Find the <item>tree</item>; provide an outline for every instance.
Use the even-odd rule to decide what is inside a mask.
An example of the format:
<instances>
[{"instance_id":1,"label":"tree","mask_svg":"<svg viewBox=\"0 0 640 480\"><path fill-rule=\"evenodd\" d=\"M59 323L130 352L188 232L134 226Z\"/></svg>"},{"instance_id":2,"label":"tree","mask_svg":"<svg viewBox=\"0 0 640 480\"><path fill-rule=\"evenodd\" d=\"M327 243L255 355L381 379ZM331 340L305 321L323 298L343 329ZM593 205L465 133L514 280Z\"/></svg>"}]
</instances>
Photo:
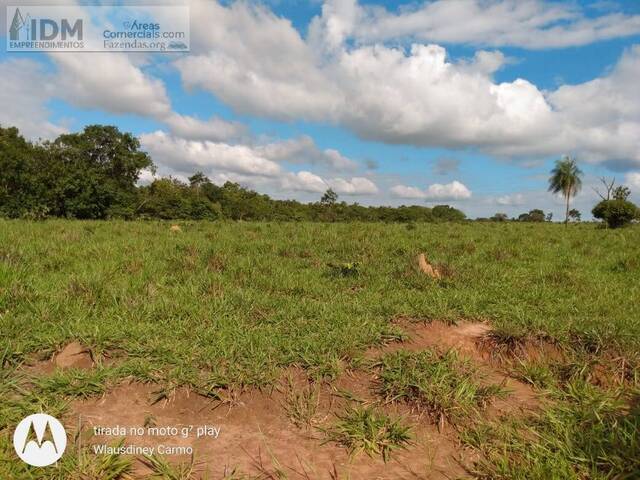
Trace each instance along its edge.
<instances>
[{"instance_id":1,"label":"tree","mask_svg":"<svg viewBox=\"0 0 640 480\"><path fill-rule=\"evenodd\" d=\"M570 198L576 195L581 188L582 184L581 176L582 172L577 166L576 160L565 155L561 160L557 160L554 167L551 172L551 176L549 180L549 191L555 194L562 193L566 201L566 206L565 225L568 224L569 218Z\"/></svg>"},{"instance_id":2,"label":"tree","mask_svg":"<svg viewBox=\"0 0 640 480\"><path fill-rule=\"evenodd\" d=\"M489 219L496 222L503 222L508 220L508 215L505 213L496 213Z\"/></svg>"},{"instance_id":3,"label":"tree","mask_svg":"<svg viewBox=\"0 0 640 480\"><path fill-rule=\"evenodd\" d=\"M518 221L531 222L544 222L546 218L544 211L539 209L534 209L520 215L519 214Z\"/></svg>"},{"instance_id":4,"label":"tree","mask_svg":"<svg viewBox=\"0 0 640 480\"><path fill-rule=\"evenodd\" d=\"M32 212L39 211L46 212L47 208L43 197L44 191L42 183L39 179L46 170L37 161L40 156L39 147L33 145L22 137L16 128L0 128L0 216L15 218L28 215Z\"/></svg>"},{"instance_id":5,"label":"tree","mask_svg":"<svg viewBox=\"0 0 640 480\"><path fill-rule=\"evenodd\" d=\"M618 199L611 200L603 200L596 205L592 211L593 216L606 222L607 226L610 228L619 228L631 223L634 219L638 219L640 216L637 206L628 200Z\"/></svg>"},{"instance_id":6,"label":"tree","mask_svg":"<svg viewBox=\"0 0 640 480\"><path fill-rule=\"evenodd\" d=\"M132 206L137 195L136 184L141 170L154 168L151 160L147 153L140 151L140 144L138 139L130 133L123 133L113 126L92 125L85 127L84 132L60 135L54 142L43 144L48 160L47 176L44 180L50 197L49 202L52 213L57 216L91 219L133 215Z\"/></svg>"},{"instance_id":7,"label":"tree","mask_svg":"<svg viewBox=\"0 0 640 480\"><path fill-rule=\"evenodd\" d=\"M437 205L432 208L432 213L433 217L437 220L446 221L461 221L466 219L466 215L461 211L455 208L448 205Z\"/></svg>"},{"instance_id":8,"label":"tree","mask_svg":"<svg viewBox=\"0 0 640 480\"><path fill-rule=\"evenodd\" d=\"M606 195L603 195L596 187L592 187L598 196L603 200L610 200L612 193L614 190L615 180L615 176L609 183L605 177L601 177L600 182L604 185L605 189Z\"/></svg>"},{"instance_id":9,"label":"tree","mask_svg":"<svg viewBox=\"0 0 640 480\"><path fill-rule=\"evenodd\" d=\"M628 200L629 196L630 196L631 192L629 188L623 185L619 185L621 186L616 187L614 191L613 192L613 198L616 200L620 200L624 201Z\"/></svg>"},{"instance_id":10,"label":"tree","mask_svg":"<svg viewBox=\"0 0 640 480\"><path fill-rule=\"evenodd\" d=\"M320 203L324 205L333 205L337 202L338 198L338 194L330 188L326 190L326 191L321 198Z\"/></svg>"},{"instance_id":11,"label":"tree","mask_svg":"<svg viewBox=\"0 0 640 480\"><path fill-rule=\"evenodd\" d=\"M546 220L547 222L551 222L553 218L553 214L552 212L548 212L546 216Z\"/></svg>"},{"instance_id":12,"label":"tree","mask_svg":"<svg viewBox=\"0 0 640 480\"><path fill-rule=\"evenodd\" d=\"M580 222L581 220L581 214L578 210L574 208L569 211L569 217L577 222Z\"/></svg>"}]
</instances>

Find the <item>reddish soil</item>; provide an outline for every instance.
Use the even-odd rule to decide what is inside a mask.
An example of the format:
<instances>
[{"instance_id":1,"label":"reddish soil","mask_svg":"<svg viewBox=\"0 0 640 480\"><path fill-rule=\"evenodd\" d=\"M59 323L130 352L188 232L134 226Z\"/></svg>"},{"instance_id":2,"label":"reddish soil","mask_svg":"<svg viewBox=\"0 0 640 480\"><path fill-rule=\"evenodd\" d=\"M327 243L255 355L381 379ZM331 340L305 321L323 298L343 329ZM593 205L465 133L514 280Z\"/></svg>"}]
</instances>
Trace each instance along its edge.
<instances>
[{"instance_id":1,"label":"reddish soil","mask_svg":"<svg viewBox=\"0 0 640 480\"><path fill-rule=\"evenodd\" d=\"M56 369L78 368L79 369L89 369L93 367L94 363L90 352L78 342L74 341L66 346L49 360L39 361L26 369L38 374L50 374Z\"/></svg>"},{"instance_id":2,"label":"reddish soil","mask_svg":"<svg viewBox=\"0 0 640 480\"><path fill-rule=\"evenodd\" d=\"M427 348L434 348L442 351L454 349L463 357L469 358L478 368L485 377L484 382L503 385L510 393L506 398L496 400L487 413L493 415L499 415L538 408L540 401L538 396L530 385L523 383L512 378L496 365L491 354L487 349L485 339L491 329L488 324L480 322L463 322L452 325L437 321L427 323L423 322L416 323L401 319L400 323L409 336L407 341L394 343L387 345L381 349L371 349L366 355L371 358L377 357L381 353L393 352L401 349L417 351Z\"/></svg>"},{"instance_id":3,"label":"reddish soil","mask_svg":"<svg viewBox=\"0 0 640 480\"><path fill-rule=\"evenodd\" d=\"M176 436L126 436L125 445L148 446L192 446L195 452L197 478L221 479L232 474L247 474L258 478L323 479L346 478L353 479L433 479L465 477L465 466L470 466L477 458L475 453L462 447L453 428L440 428L408 405L398 404L382 405L375 393L375 378L371 372L360 370L347 372L331 384L311 384L302 370L289 368L276 388L269 392L253 390L239 394L229 402L213 401L184 389L177 390L169 400L153 404L155 385L135 383L122 384L99 399L79 400L71 404L71 411L65 422L73 439L79 420L82 426L84 443L114 445L122 436L91 437L92 426L113 427L143 427L151 418L155 426L193 426L194 430L186 439ZM496 401L485 413L493 418L536 408L540 403L533 390L528 386L508 377L491 363L490 356L478 346L491 328L483 323L464 323L449 325L440 322L418 323L402 321L402 325L411 337L408 341L395 343L367 352L369 358L400 349L418 350L426 348L455 349L477 365L488 383L502 383L511 391L507 398ZM343 447L327 441L322 428L331 426L340 412L349 404L374 404L389 414L402 417L405 423L412 426L413 442L407 449L395 451L386 465L380 458L371 458L363 453L351 458ZM314 389L319 394L318 407L310 426L297 427L287 415L286 404L291 391L300 391ZM195 438L195 429L204 424L221 428L218 438ZM149 474L149 469L137 461L135 474L142 478ZM173 463L190 461L188 455L165 455ZM81 347L76 346L62 359L82 356Z\"/></svg>"},{"instance_id":4,"label":"reddish soil","mask_svg":"<svg viewBox=\"0 0 640 480\"><path fill-rule=\"evenodd\" d=\"M219 479L233 472L256 475L260 478L276 478L277 471L283 471L291 479L333 478L334 471L341 478L362 479L432 479L456 477L465 474L459 463L459 457L464 455L453 438L442 434L416 416L406 419L411 423L416 422L417 426L414 430L414 445L403 451L397 451L386 465L380 458L371 458L364 454L351 459L342 447L329 443L323 443L324 435L316 430L296 428L287 417L282 406L283 396L278 392L267 393L254 391L240 395L233 405L215 402L179 389L169 401L151 405L153 386L131 382L116 388L102 398L75 402L65 424L73 432L80 418L85 433L94 426L143 426L146 418L151 416L157 426L213 425L221 428L219 438L134 437L128 436L125 443L139 446L176 445L193 447L199 470L203 476L207 471L210 478ZM114 444L120 437L95 437L89 442ZM172 462L188 462L189 455L167 455ZM142 464L137 464L137 474L142 477L149 472ZM83 438L86 443L90 435L83 433Z\"/></svg>"}]
</instances>

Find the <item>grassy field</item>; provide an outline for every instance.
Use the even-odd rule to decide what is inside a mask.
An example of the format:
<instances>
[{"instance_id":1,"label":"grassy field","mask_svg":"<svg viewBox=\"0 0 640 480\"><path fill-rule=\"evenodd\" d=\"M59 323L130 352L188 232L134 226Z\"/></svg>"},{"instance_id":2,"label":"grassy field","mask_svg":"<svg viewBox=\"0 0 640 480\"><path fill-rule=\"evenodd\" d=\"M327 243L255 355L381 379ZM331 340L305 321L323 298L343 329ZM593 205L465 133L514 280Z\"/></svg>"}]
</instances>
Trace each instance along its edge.
<instances>
[{"instance_id":1,"label":"grassy field","mask_svg":"<svg viewBox=\"0 0 640 480\"><path fill-rule=\"evenodd\" d=\"M531 384L546 400L537 414L501 422L456 420L460 441L481 455L467 476L482 478L640 478L640 451L638 401L640 342L640 227L607 231L592 224L574 225L498 223L433 224L181 223L181 232L169 232L170 224L157 222L0 221L0 364L0 478L73 478L84 478L70 456L62 469L28 469L15 457L10 438L16 423L34 410L63 415L71 398L99 396L128 377L156 384L158 399L185 385L199 394L218 399L224 391L272 386L288 367L299 366L312 381L330 383L347 370L361 367L367 348L403 340L405 333L399 320L488 323L492 329L486 340L493 350L508 353L536 349L542 354L517 357L501 366L512 376ZM393 389L419 383L421 390L410 395L426 395L431 403L448 394L446 387L430 388L430 378L445 378L448 359L437 359L424 372L415 370L434 356L426 353L421 360L383 358L391 367L384 397L395 397ZM98 367L89 370L69 369L42 375L31 374L26 365L48 358L74 340L89 348ZM421 252L445 274L441 280L432 280L415 269L415 256ZM341 432L349 431L349 418L368 421L367 410L342 417ZM404 438L405 431L391 420L391 438ZM371 416L373 425L384 424L385 416ZM384 454L393 456L393 447L383 447ZM413 365L411 372L401 371L407 362ZM559 352L547 358L545 351Z\"/></svg>"}]
</instances>

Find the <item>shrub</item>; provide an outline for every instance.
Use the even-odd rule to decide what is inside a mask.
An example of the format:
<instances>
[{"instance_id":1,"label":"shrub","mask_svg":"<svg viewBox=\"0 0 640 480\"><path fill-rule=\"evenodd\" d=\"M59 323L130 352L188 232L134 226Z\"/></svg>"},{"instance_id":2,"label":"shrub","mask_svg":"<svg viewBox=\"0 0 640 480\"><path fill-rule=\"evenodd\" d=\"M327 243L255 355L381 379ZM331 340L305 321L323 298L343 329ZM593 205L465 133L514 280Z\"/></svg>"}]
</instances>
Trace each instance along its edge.
<instances>
[{"instance_id":1,"label":"shrub","mask_svg":"<svg viewBox=\"0 0 640 480\"><path fill-rule=\"evenodd\" d=\"M604 200L599 203L593 208L592 213L595 218L603 220L611 228L617 228L622 227L639 218L638 207L630 201L621 199L616 199L612 200Z\"/></svg>"}]
</instances>

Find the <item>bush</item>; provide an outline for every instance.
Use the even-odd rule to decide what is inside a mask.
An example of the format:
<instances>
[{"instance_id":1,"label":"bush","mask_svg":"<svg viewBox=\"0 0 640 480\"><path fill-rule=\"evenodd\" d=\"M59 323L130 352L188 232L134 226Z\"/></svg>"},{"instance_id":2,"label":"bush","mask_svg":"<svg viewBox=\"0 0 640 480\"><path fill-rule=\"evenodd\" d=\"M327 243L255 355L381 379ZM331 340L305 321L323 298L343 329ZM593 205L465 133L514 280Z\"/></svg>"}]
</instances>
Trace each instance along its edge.
<instances>
[{"instance_id":1,"label":"bush","mask_svg":"<svg viewBox=\"0 0 640 480\"><path fill-rule=\"evenodd\" d=\"M599 203L593 208L592 213L595 218L603 220L611 228L616 228L623 227L639 217L638 207L630 201L621 199L616 199L612 200L604 200Z\"/></svg>"}]
</instances>

